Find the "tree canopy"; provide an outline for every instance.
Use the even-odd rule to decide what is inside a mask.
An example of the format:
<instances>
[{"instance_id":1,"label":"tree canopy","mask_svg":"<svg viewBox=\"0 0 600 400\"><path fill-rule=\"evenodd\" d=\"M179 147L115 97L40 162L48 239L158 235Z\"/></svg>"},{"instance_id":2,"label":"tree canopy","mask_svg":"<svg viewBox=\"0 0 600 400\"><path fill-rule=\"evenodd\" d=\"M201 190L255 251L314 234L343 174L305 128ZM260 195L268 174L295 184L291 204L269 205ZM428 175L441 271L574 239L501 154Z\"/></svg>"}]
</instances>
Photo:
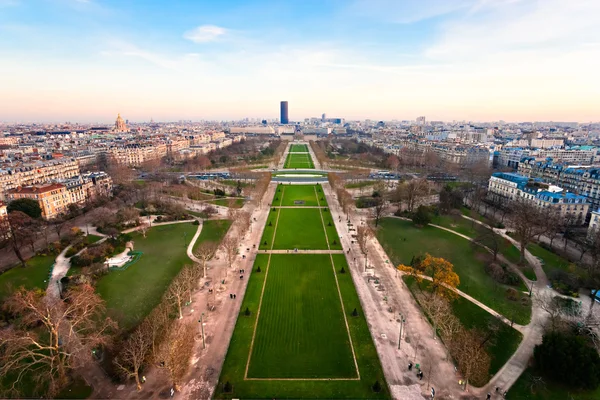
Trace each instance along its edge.
<instances>
[{"instance_id":1,"label":"tree canopy","mask_svg":"<svg viewBox=\"0 0 600 400\"><path fill-rule=\"evenodd\" d=\"M17 199L12 201L8 204L7 209L8 213L11 213L15 211L20 211L26 214L32 218L36 219L41 217L42 211L37 201L31 199L25 198Z\"/></svg>"}]
</instances>

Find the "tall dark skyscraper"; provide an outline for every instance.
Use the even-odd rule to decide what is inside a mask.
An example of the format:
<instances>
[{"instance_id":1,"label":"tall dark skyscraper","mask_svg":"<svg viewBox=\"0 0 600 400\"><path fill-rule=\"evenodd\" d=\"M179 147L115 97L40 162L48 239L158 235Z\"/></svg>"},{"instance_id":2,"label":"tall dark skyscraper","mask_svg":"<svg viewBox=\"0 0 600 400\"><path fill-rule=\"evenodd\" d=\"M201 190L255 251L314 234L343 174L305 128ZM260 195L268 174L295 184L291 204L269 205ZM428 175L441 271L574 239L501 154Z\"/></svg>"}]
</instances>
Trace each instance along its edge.
<instances>
[{"instance_id":1,"label":"tall dark skyscraper","mask_svg":"<svg viewBox=\"0 0 600 400\"><path fill-rule=\"evenodd\" d=\"M280 110L280 123L283 124L288 124L289 122L288 109L288 102L286 101L281 101Z\"/></svg>"}]
</instances>

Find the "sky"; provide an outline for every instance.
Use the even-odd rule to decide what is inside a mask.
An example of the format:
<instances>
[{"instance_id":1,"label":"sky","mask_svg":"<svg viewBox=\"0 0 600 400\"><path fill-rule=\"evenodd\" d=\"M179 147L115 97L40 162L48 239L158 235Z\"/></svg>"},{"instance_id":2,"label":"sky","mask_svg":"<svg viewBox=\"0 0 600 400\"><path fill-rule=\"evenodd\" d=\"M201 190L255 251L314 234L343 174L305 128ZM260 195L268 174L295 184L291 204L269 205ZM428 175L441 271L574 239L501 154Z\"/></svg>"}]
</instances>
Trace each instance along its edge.
<instances>
[{"instance_id":1,"label":"sky","mask_svg":"<svg viewBox=\"0 0 600 400\"><path fill-rule=\"evenodd\" d=\"M423 114L428 120L509 121L600 121L600 0L212 0L168 1L146 0L0 0L0 122L113 122L118 112L129 121L224 120L247 118L278 118L280 100L288 100L290 120L296 121L323 114L349 119L412 120Z\"/></svg>"}]
</instances>

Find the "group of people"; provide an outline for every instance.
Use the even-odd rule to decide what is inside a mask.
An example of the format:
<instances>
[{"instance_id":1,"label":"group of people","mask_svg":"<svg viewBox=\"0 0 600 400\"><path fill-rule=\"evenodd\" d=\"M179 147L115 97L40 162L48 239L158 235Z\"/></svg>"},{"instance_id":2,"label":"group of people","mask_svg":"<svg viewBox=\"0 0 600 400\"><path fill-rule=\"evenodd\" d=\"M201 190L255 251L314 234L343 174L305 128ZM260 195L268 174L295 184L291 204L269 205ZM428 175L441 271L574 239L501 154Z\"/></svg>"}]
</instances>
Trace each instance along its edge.
<instances>
[{"instance_id":1,"label":"group of people","mask_svg":"<svg viewBox=\"0 0 600 400\"><path fill-rule=\"evenodd\" d=\"M236 294L231 294L230 292L230 299L235 299L236 298Z\"/></svg>"}]
</instances>

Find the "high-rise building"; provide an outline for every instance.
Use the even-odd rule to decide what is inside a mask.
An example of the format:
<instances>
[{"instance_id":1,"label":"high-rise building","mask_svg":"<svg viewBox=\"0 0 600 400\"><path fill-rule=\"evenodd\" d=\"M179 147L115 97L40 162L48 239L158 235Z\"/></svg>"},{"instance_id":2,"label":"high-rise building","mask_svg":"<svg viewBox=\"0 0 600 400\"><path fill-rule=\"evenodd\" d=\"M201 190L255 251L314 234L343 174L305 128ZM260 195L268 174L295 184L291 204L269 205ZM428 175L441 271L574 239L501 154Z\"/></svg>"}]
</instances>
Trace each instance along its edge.
<instances>
[{"instance_id":1,"label":"high-rise building","mask_svg":"<svg viewBox=\"0 0 600 400\"><path fill-rule=\"evenodd\" d=\"M288 102L286 101L281 101L280 108L280 123L283 124L288 124L289 122L288 109Z\"/></svg>"}]
</instances>

